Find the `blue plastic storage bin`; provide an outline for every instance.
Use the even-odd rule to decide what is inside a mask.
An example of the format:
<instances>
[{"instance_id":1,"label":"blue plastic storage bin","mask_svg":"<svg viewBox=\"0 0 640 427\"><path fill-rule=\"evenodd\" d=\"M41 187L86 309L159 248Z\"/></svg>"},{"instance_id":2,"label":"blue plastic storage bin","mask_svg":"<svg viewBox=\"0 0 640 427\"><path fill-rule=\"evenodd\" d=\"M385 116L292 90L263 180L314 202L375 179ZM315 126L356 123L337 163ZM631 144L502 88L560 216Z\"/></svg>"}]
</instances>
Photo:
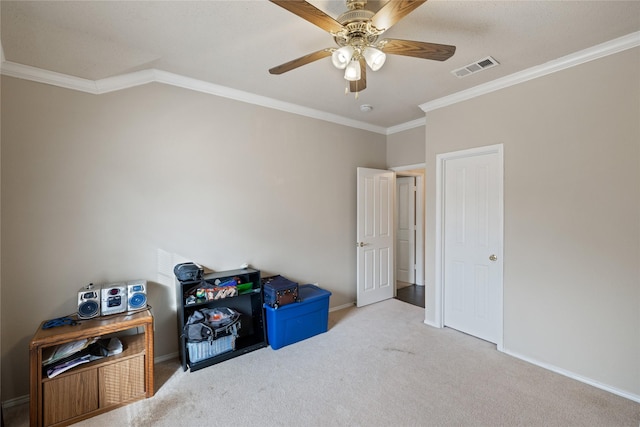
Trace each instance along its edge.
<instances>
[{"instance_id":1,"label":"blue plastic storage bin","mask_svg":"<svg viewBox=\"0 0 640 427\"><path fill-rule=\"evenodd\" d=\"M268 344L275 350L325 332L328 330L328 313L330 292L310 284L299 286L299 302L286 305L275 309L265 304Z\"/></svg>"}]
</instances>

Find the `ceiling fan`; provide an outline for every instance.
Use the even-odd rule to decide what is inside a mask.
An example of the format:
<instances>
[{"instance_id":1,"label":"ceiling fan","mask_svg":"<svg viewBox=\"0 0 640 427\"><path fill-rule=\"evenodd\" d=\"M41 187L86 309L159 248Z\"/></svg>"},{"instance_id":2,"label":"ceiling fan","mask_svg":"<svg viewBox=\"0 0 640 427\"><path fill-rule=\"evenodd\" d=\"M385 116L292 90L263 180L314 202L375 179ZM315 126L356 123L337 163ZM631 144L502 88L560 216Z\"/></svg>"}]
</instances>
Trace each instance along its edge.
<instances>
[{"instance_id":1,"label":"ceiling fan","mask_svg":"<svg viewBox=\"0 0 640 427\"><path fill-rule=\"evenodd\" d=\"M366 9L367 0L345 0L348 10L335 19L304 0L269 0L330 33L338 47L325 48L269 69L270 74L281 74L331 55L333 64L336 68L345 70L344 78L348 81L345 93L352 92L356 94L366 88L366 71L367 65L373 71L380 69L386 60L386 53L440 61L444 61L454 54L456 47L451 45L396 39L378 39L381 34L428 0L390 0L376 12Z\"/></svg>"}]
</instances>

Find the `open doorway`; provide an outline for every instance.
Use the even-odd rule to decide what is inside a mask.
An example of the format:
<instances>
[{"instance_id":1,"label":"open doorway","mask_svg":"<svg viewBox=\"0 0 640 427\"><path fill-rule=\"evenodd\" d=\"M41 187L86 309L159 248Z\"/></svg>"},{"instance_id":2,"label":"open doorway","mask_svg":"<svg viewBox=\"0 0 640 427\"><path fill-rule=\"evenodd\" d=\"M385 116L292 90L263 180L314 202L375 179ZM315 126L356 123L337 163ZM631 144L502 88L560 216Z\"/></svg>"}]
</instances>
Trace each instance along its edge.
<instances>
[{"instance_id":1,"label":"open doorway","mask_svg":"<svg viewBox=\"0 0 640 427\"><path fill-rule=\"evenodd\" d=\"M424 286L425 280L424 232L425 228L424 210L424 164L385 170L357 167L357 285L356 300L359 307L398 296L396 248L399 244L395 241L399 204L396 195L396 177L413 177L414 187L413 196L402 198L403 203L411 201L413 208L401 208L414 214L412 229L414 234L413 247L414 259L408 269L413 270L411 282L400 282L400 294L404 295L411 286L415 291L409 302L425 308ZM417 293L421 293L416 301Z\"/></svg>"},{"instance_id":2,"label":"open doorway","mask_svg":"<svg viewBox=\"0 0 640 427\"><path fill-rule=\"evenodd\" d=\"M395 260L396 298L414 305L425 307L424 237L425 221L424 214L425 210L424 201L424 180L425 172L424 165L413 165L404 167L392 168L396 175L395 240L396 256Z\"/></svg>"}]
</instances>

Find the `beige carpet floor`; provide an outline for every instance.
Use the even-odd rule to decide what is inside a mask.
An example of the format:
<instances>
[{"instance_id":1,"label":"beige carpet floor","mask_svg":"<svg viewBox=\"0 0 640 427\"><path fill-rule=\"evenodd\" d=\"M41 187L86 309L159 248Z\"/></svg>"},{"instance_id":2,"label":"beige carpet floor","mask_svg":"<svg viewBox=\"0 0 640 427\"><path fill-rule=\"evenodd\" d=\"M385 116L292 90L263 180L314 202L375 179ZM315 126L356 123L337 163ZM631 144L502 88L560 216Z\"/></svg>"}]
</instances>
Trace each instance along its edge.
<instances>
[{"instance_id":1,"label":"beige carpet floor","mask_svg":"<svg viewBox=\"0 0 640 427\"><path fill-rule=\"evenodd\" d=\"M195 372L183 372L177 359L156 364L156 396L78 423L81 427L133 426L428 426L640 426L640 404L554 373L498 352L494 345L448 328L440 330L424 325L424 309L393 299L362 308L350 308L330 313L328 332L277 350L265 348ZM28 408L14 407L5 412L7 427L28 425Z\"/></svg>"}]
</instances>

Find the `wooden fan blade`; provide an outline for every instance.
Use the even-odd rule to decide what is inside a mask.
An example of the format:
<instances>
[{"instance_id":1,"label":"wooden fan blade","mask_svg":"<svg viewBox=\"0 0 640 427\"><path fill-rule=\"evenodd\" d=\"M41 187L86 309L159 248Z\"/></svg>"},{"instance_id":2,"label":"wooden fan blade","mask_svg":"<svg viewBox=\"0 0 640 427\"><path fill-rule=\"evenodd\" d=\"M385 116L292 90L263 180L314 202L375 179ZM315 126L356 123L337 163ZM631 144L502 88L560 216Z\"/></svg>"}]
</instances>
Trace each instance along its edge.
<instances>
[{"instance_id":1,"label":"wooden fan blade","mask_svg":"<svg viewBox=\"0 0 640 427\"><path fill-rule=\"evenodd\" d=\"M324 49L301 57L280 65L272 68L269 71L270 74L274 74L278 75L315 61L326 57L331 55L332 53L330 49Z\"/></svg>"},{"instance_id":2,"label":"wooden fan blade","mask_svg":"<svg viewBox=\"0 0 640 427\"><path fill-rule=\"evenodd\" d=\"M360 80L356 81L349 81L349 91L353 93L356 92L360 92L366 89L366 64L365 60L361 58L359 61L361 70L361 76Z\"/></svg>"},{"instance_id":3,"label":"wooden fan blade","mask_svg":"<svg viewBox=\"0 0 640 427\"><path fill-rule=\"evenodd\" d=\"M381 48L385 53L414 57L433 60L444 61L451 57L455 53L456 47L451 45L405 40L393 39L385 39L380 42Z\"/></svg>"},{"instance_id":4,"label":"wooden fan blade","mask_svg":"<svg viewBox=\"0 0 640 427\"><path fill-rule=\"evenodd\" d=\"M389 0L371 19L372 25L379 30L385 31L418 7L428 0Z\"/></svg>"},{"instance_id":5,"label":"wooden fan blade","mask_svg":"<svg viewBox=\"0 0 640 427\"><path fill-rule=\"evenodd\" d=\"M337 32L343 29L343 25L319 9L304 0L269 0L273 3L278 5L328 32L333 33Z\"/></svg>"}]
</instances>

